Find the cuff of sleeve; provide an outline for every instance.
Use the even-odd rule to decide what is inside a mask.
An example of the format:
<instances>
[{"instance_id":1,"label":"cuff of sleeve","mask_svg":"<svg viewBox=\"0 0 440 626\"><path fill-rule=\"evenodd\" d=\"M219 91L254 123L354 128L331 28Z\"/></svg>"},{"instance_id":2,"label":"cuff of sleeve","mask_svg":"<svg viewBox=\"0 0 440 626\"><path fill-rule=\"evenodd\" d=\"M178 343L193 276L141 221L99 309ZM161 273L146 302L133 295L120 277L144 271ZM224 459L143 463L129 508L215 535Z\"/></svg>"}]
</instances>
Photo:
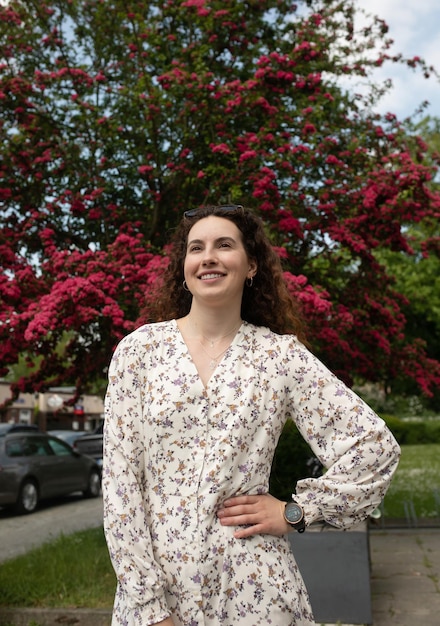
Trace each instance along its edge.
<instances>
[{"instance_id":1,"label":"cuff of sleeve","mask_svg":"<svg viewBox=\"0 0 440 626\"><path fill-rule=\"evenodd\" d=\"M137 605L124 608L122 600L120 607L118 600L115 604L115 608L114 612L124 619L119 622L122 623L127 624L127 626L150 626L158 623L170 617L170 613L164 596L151 599L148 603L141 605Z\"/></svg>"},{"instance_id":2,"label":"cuff of sleeve","mask_svg":"<svg viewBox=\"0 0 440 626\"><path fill-rule=\"evenodd\" d=\"M319 508L316 504L307 500L308 499L299 495L293 494L292 498L303 508L306 527L315 522L324 519Z\"/></svg>"}]
</instances>

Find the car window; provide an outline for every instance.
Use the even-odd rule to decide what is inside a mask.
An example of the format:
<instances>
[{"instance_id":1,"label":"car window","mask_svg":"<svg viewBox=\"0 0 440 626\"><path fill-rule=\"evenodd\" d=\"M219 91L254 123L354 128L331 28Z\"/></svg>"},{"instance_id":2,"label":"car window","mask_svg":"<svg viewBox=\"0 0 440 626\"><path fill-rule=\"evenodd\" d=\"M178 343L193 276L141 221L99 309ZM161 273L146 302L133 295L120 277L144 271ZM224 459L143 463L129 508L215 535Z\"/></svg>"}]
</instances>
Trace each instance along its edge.
<instances>
[{"instance_id":1,"label":"car window","mask_svg":"<svg viewBox=\"0 0 440 626\"><path fill-rule=\"evenodd\" d=\"M53 454L51 448L49 447L45 438L35 437L28 437L24 439L25 443L24 451L26 456L47 456Z\"/></svg>"},{"instance_id":2,"label":"car window","mask_svg":"<svg viewBox=\"0 0 440 626\"><path fill-rule=\"evenodd\" d=\"M26 455L24 449L25 448L23 440L19 439L14 439L12 440L6 441L5 448L6 455L10 457L20 457Z\"/></svg>"},{"instance_id":3,"label":"car window","mask_svg":"<svg viewBox=\"0 0 440 626\"><path fill-rule=\"evenodd\" d=\"M72 451L70 447L64 442L53 438L49 438L48 443L53 453L59 456L71 455Z\"/></svg>"}]
</instances>

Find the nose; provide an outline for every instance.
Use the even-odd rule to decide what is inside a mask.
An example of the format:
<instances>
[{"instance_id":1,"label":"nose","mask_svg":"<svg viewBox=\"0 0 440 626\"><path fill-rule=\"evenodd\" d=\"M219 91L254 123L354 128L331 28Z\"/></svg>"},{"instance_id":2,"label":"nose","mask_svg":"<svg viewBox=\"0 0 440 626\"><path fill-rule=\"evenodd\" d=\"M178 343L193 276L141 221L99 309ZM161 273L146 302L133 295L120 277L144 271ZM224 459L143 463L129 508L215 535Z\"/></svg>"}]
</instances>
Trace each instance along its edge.
<instances>
[{"instance_id":1,"label":"nose","mask_svg":"<svg viewBox=\"0 0 440 626\"><path fill-rule=\"evenodd\" d=\"M203 258L202 261L203 265L212 265L217 263L217 258L216 251L215 247L211 246L207 246L204 250Z\"/></svg>"}]
</instances>

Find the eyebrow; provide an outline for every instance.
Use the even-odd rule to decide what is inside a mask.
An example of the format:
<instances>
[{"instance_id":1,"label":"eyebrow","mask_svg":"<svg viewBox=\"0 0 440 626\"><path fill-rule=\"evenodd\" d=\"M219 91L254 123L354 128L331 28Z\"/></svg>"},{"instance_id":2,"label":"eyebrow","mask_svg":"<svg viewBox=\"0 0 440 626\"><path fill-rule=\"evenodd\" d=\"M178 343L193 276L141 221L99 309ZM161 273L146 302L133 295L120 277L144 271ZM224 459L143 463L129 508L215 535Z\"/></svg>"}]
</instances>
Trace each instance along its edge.
<instances>
[{"instance_id":1,"label":"eyebrow","mask_svg":"<svg viewBox=\"0 0 440 626\"><path fill-rule=\"evenodd\" d=\"M233 243L236 243L236 239L232 237L228 236L223 236L216 239L215 239L214 243L218 244L227 241L229 241ZM188 241L187 246L197 243L198 244L204 244L204 240L198 239L195 239Z\"/></svg>"}]
</instances>

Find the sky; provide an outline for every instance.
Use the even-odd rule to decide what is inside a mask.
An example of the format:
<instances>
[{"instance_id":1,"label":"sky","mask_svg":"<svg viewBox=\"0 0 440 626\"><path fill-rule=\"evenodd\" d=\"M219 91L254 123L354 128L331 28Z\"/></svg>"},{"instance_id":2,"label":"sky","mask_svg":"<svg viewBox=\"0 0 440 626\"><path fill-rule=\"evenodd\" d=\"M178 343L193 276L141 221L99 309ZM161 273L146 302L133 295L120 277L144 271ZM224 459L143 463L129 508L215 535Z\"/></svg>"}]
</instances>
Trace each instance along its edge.
<instances>
[{"instance_id":1,"label":"sky","mask_svg":"<svg viewBox=\"0 0 440 626\"><path fill-rule=\"evenodd\" d=\"M394 45L390 52L395 53L401 52L405 57L420 56L430 65L434 65L440 75L440 0L355 0L356 4L368 12L385 20L389 27L388 36L394 40ZM393 88L378 107L379 112L384 113L390 112L396 114L399 119L403 119L414 112L424 100L428 100L430 104L423 114L440 118L440 79L433 76L429 79L424 78L422 72L393 63L388 63L374 74L379 80L390 78L393 82Z\"/></svg>"}]
</instances>

